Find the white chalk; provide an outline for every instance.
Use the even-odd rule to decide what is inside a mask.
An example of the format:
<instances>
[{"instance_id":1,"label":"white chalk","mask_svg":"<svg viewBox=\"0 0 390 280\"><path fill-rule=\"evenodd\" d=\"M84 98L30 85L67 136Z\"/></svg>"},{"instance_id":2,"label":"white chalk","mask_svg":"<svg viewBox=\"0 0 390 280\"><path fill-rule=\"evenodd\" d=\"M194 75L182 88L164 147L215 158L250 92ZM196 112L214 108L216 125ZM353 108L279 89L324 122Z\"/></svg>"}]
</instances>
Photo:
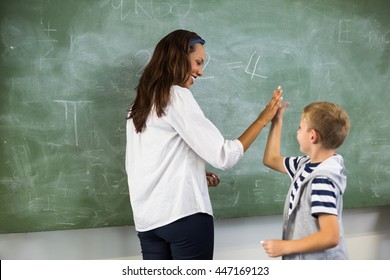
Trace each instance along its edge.
<instances>
[{"instance_id":1,"label":"white chalk","mask_svg":"<svg viewBox=\"0 0 390 280\"><path fill-rule=\"evenodd\" d=\"M260 241L261 244L265 243L263 242L265 241Z\"/></svg>"},{"instance_id":2,"label":"white chalk","mask_svg":"<svg viewBox=\"0 0 390 280\"><path fill-rule=\"evenodd\" d=\"M278 87L278 90L282 89L281 88L280 84Z\"/></svg>"}]
</instances>

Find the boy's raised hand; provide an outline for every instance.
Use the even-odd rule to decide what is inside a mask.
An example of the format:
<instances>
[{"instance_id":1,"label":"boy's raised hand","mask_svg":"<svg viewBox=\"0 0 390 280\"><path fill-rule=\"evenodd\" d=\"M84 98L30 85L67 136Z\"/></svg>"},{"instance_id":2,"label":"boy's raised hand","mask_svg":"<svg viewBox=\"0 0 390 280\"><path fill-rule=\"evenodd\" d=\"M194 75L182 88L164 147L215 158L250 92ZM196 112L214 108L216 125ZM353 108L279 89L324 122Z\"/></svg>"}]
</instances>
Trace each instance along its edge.
<instances>
[{"instance_id":1,"label":"boy's raised hand","mask_svg":"<svg viewBox=\"0 0 390 280\"><path fill-rule=\"evenodd\" d=\"M279 119L282 119L284 114L285 109L289 106L290 103L288 102L286 102L280 106L277 111L273 119L271 120L274 121L275 121Z\"/></svg>"}]
</instances>

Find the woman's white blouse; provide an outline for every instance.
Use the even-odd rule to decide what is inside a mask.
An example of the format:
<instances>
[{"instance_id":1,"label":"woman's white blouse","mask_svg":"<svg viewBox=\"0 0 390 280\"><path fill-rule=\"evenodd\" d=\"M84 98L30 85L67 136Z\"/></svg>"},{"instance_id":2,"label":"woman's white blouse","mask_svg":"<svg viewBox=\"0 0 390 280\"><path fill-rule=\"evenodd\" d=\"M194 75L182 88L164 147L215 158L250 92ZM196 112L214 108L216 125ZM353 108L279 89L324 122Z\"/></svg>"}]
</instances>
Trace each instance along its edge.
<instances>
[{"instance_id":1,"label":"woman's white blouse","mask_svg":"<svg viewBox=\"0 0 390 280\"><path fill-rule=\"evenodd\" d=\"M186 216L200 212L212 215L212 208L209 196L205 172L206 162L215 167L224 170L232 167L240 160L244 153L243 146L239 140L225 140L217 128L204 115L189 89L176 86L171 87L171 100L165 111L165 115L159 118L153 109L149 115L144 130L140 133L136 133L132 118L127 120L126 167L131 205L132 207L136 231L148 231L168 224Z\"/></svg>"}]
</instances>

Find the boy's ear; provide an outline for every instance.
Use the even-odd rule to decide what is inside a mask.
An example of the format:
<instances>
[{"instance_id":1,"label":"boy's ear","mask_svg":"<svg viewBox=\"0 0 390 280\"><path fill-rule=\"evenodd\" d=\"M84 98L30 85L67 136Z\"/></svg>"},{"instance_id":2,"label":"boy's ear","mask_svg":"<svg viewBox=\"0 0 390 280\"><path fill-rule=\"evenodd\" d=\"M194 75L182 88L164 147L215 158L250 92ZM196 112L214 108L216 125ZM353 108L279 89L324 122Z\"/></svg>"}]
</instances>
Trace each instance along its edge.
<instances>
[{"instance_id":1,"label":"boy's ear","mask_svg":"<svg viewBox=\"0 0 390 280\"><path fill-rule=\"evenodd\" d=\"M310 131L311 137L310 135L311 139L311 143L313 144L317 144L318 143L320 139L320 135L319 134L316 130L312 129Z\"/></svg>"}]
</instances>

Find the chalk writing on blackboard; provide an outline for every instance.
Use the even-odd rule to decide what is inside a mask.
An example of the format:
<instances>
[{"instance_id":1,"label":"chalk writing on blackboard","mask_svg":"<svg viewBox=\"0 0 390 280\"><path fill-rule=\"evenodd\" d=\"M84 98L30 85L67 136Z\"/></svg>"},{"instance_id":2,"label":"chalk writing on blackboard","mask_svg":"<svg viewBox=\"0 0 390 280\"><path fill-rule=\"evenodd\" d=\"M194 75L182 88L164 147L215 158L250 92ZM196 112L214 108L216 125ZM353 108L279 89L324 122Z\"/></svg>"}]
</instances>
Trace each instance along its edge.
<instances>
[{"instance_id":1,"label":"chalk writing on blackboard","mask_svg":"<svg viewBox=\"0 0 390 280\"><path fill-rule=\"evenodd\" d=\"M261 180L256 180L255 182L255 186L253 189L253 194L255 198L255 203L257 204L261 204L265 203L265 199L264 194L266 191L264 187L263 181Z\"/></svg>"},{"instance_id":2,"label":"chalk writing on blackboard","mask_svg":"<svg viewBox=\"0 0 390 280\"><path fill-rule=\"evenodd\" d=\"M133 15L143 15L150 19L156 19L166 17L170 15L178 16L184 18L190 13L192 4L192 0L171 2L165 1L156 1L152 0L148 1L130 0L112 0L111 3L112 8L120 11L120 18L123 22L128 16Z\"/></svg>"},{"instance_id":3,"label":"chalk writing on blackboard","mask_svg":"<svg viewBox=\"0 0 390 280\"><path fill-rule=\"evenodd\" d=\"M349 37L350 32L350 28L349 30L351 20L340 20L339 23L339 42L342 43L352 43L352 42Z\"/></svg>"},{"instance_id":4,"label":"chalk writing on blackboard","mask_svg":"<svg viewBox=\"0 0 390 280\"><path fill-rule=\"evenodd\" d=\"M258 68L258 65L260 61L261 56L259 55L258 55L254 64L252 68L251 67L252 62L254 57L256 53L256 51L254 51L250 57L248 64L245 70L245 73L250 74L252 80L254 77L254 76L262 78L267 79L267 77L263 75L261 75L257 73L256 72ZM252 70L249 69L251 68Z\"/></svg>"}]
</instances>

